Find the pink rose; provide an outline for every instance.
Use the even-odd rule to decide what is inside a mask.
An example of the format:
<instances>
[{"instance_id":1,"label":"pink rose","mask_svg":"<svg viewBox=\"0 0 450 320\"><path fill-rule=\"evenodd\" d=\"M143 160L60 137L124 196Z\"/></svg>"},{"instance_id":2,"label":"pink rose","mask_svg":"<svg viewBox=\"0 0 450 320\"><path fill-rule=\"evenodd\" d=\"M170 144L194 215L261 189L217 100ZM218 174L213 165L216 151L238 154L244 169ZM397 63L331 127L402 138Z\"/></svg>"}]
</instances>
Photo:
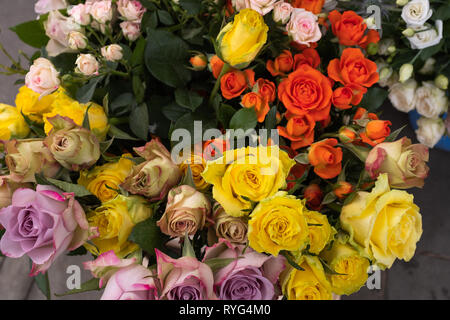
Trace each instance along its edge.
<instances>
[{"instance_id":1,"label":"pink rose","mask_svg":"<svg viewBox=\"0 0 450 320\"><path fill-rule=\"evenodd\" d=\"M213 290L214 277L212 271L209 266L199 261L193 257L182 257L178 259L173 259L155 248L157 260L157 272L162 288L161 299L168 300L216 300L217 298Z\"/></svg>"},{"instance_id":2,"label":"pink rose","mask_svg":"<svg viewBox=\"0 0 450 320\"><path fill-rule=\"evenodd\" d=\"M283 25L287 23L290 19L293 8L291 4L287 2L280 1L275 4L273 11L273 17L274 21Z\"/></svg>"},{"instance_id":3,"label":"pink rose","mask_svg":"<svg viewBox=\"0 0 450 320\"><path fill-rule=\"evenodd\" d=\"M90 10L92 5L88 4L78 4L68 9L68 13L70 17L72 17L74 21L80 25L86 26L86 25L90 24L91 20Z\"/></svg>"},{"instance_id":4,"label":"pink rose","mask_svg":"<svg viewBox=\"0 0 450 320\"><path fill-rule=\"evenodd\" d=\"M294 8L291 15L289 23L286 25L286 29L289 35L295 42L309 46L309 44L319 41L322 35L320 29L317 16L311 12L304 9L298 8Z\"/></svg>"},{"instance_id":5,"label":"pink rose","mask_svg":"<svg viewBox=\"0 0 450 320\"><path fill-rule=\"evenodd\" d=\"M264 15L272 11L274 7L275 3L279 0L248 0L249 6L246 8L250 8L256 11L262 15Z\"/></svg>"},{"instance_id":6,"label":"pink rose","mask_svg":"<svg viewBox=\"0 0 450 320\"><path fill-rule=\"evenodd\" d=\"M99 1L93 2L90 11L92 18L101 24L105 24L110 21L112 20L113 15L113 11L112 4L111 0L106 0L104 1Z\"/></svg>"},{"instance_id":7,"label":"pink rose","mask_svg":"<svg viewBox=\"0 0 450 320\"><path fill-rule=\"evenodd\" d=\"M35 7L35 12L40 15L42 15L54 10L65 9L67 6L66 0L40 0L36 2Z\"/></svg>"},{"instance_id":8,"label":"pink rose","mask_svg":"<svg viewBox=\"0 0 450 320\"><path fill-rule=\"evenodd\" d=\"M59 85L60 85L59 74L52 63L47 59L43 58L39 58L34 60L33 64L30 68L29 72L25 75L25 83L27 87L37 93L41 94L42 96L47 95L58 89Z\"/></svg>"},{"instance_id":9,"label":"pink rose","mask_svg":"<svg viewBox=\"0 0 450 320\"><path fill-rule=\"evenodd\" d=\"M128 21L125 21L119 24L126 39L130 41L134 41L138 39L141 34L140 27L140 23Z\"/></svg>"},{"instance_id":10,"label":"pink rose","mask_svg":"<svg viewBox=\"0 0 450 320\"><path fill-rule=\"evenodd\" d=\"M64 16L58 11L51 11L47 19L44 23L44 27L47 35L50 39L47 44L46 49L50 57L56 56L62 53L71 51L68 41L68 36L71 31L82 31L81 26L75 22L73 18Z\"/></svg>"},{"instance_id":11,"label":"pink rose","mask_svg":"<svg viewBox=\"0 0 450 320\"><path fill-rule=\"evenodd\" d=\"M89 238L89 234L95 234L94 230L90 230L85 214L81 206L75 199L73 194L64 193L56 188L49 186L37 185L36 190L25 188L19 189L14 192L11 205L0 210L0 223L6 230L0 242L0 248L4 255L13 258L20 258L26 253L34 263L30 275L35 275L48 269L56 258L67 250L72 250L80 246Z\"/></svg>"},{"instance_id":12,"label":"pink rose","mask_svg":"<svg viewBox=\"0 0 450 320\"><path fill-rule=\"evenodd\" d=\"M279 275L285 267L285 259L281 256L275 257L256 252L248 247L242 255L245 245L234 245L224 239L220 239L219 242L211 247L206 248L204 262L210 259L233 259L231 263L215 272L214 277L214 285L217 296L222 300L270 300L274 299L280 294L277 285Z\"/></svg>"},{"instance_id":13,"label":"pink rose","mask_svg":"<svg viewBox=\"0 0 450 320\"><path fill-rule=\"evenodd\" d=\"M143 16L146 11L146 9L139 1L133 0L119 0L117 3L119 13L123 19L128 21L139 22L141 21Z\"/></svg>"}]
</instances>

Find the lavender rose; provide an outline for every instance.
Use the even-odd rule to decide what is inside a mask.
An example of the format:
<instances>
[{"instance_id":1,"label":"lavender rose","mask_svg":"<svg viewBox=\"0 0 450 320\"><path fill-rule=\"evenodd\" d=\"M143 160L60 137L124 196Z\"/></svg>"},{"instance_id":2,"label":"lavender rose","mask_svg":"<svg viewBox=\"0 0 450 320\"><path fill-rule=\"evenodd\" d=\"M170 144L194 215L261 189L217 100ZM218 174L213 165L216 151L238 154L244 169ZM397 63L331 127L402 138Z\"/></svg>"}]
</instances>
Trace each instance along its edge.
<instances>
[{"instance_id":1,"label":"lavender rose","mask_svg":"<svg viewBox=\"0 0 450 320\"><path fill-rule=\"evenodd\" d=\"M58 256L67 250L72 250L83 244L96 230L90 230L83 210L72 194L65 193L51 186L37 185L36 191L26 188L19 189L14 192L11 205L0 210L0 223L6 230L0 242L0 249L4 255L13 258L18 258L26 254L33 262L31 276L46 271Z\"/></svg>"}]
</instances>

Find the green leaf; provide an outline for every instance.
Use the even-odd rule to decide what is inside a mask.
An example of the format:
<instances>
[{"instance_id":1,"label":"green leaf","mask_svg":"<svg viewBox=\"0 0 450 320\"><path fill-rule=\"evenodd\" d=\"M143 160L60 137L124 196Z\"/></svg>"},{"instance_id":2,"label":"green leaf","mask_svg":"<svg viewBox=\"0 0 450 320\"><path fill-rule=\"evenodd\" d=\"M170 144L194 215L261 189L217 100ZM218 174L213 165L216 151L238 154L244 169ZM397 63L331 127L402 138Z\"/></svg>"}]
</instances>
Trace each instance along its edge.
<instances>
[{"instance_id":1,"label":"green leaf","mask_svg":"<svg viewBox=\"0 0 450 320\"><path fill-rule=\"evenodd\" d=\"M99 279L95 278L92 278L86 282L82 284L81 283L80 289L74 289L61 294L55 294L55 296L60 297L74 294L86 292L91 291L98 291L100 290L99 285Z\"/></svg>"},{"instance_id":2,"label":"green leaf","mask_svg":"<svg viewBox=\"0 0 450 320\"><path fill-rule=\"evenodd\" d=\"M213 273L227 266L231 263L235 261L237 259L231 258L213 258L206 260L204 263L210 267Z\"/></svg>"},{"instance_id":3,"label":"green leaf","mask_svg":"<svg viewBox=\"0 0 450 320\"><path fill-rule=\"evenodd\" d=\"M309 164L309 162L308 153L304 152L306 153L300 153L294 157L294 160L299 163L302 164Z\"/></svg>"},{"instance_id":4,"label":"green leaf","mask_svg":"<svg viewBox=\"0 0 450 320\"><path fill-rule=\"evenodd\" d=\"M132 110L129 118L131 131L138 137L146 141L148 136L149 130L149 118L147 104L143 103L134 107Z\"/></svg>"},{"instance_id":5,"label":"green leaf","mask_svg":"<svg viewBox=\"0 0 450 320\"><path fill-rule=\"evenodd\" d=\"M162 82L172 87L182 87L191 80L191 73L185 64L188 59L188 52L189 48L184 41L169 31L159 30L149 30L149 33L147 37L147 44L145 54L145 62L148 69L153 76Z\"/></svg>"},{"instance_id":6,"label":"green leaf","mask_svg":"<svg viewBox=\"0 0 450 320\"><path fill-rule=\"evenodd\" d=\"M95 77L91 79L83 86L77 90L76 94L76 98L80 103L84 104L90 102L95 92L95 90L99 82L103 80L104 76L98 76L100 77Z\"/></svg>"},{"instance_id":7,"label":"green leaf","mask_svg":"<svg viewBox=\"0 0 450 320\"><path fill-rule=\"evenodd\" d=\"M195 15L199 14L202 6L201 1L197 0L180 0L179 3L182 8L186 10L189 15Z\"/></svg>"},{"instance_id":8,"label":"green leaf","mask_svg":"<svg viewBox=\"0 0 450 320\"><path fill-rule=\"evenodd\" d=\"M159 10L157 11L158 17L159 19L162 24L169 26L174 24L174 21L172 17L169 13L169 12L161 10Z\"/></svg>"},{"instance_id":9,"label":"green leaf","mask_svg":"<svg viewBox=\"0 0 450 320\"><path fill-rule=\"evenodd\" d=\"M132 54L130 62L133 67L144 64L144 57L146 44L146 40L142 38L141 38L137 41L136 46Z\"/></svg>"},{"instance_id":10,"label":"green leaf","mask_svg":"<svg viewBox=\"0 0 450 320\"><path fill-rule=\"evenodd\" d=\"M136 100L138 104L139 103L143 102L145 94L145 89L146 85L144 81L142 81L140 77L136 75L135 74L132 78L132 82L133 92Z\"/></svg>"},{"instance_id":11,"label":"green leaf","mask_svg":"<svg viewBox=\"0 0 450 320\"><path fill-rule=\"evenodd\" d=\"M195 111L202 103L203 101L203 97L202 97L195 92L189 90L185 88L179 88L175 90L175 100L177 104L183 107L190 109L191 111Z\"/></svg>"},{"instance_id":12,"label":"green leaf","mask_svg":"<svg viewBox=\"0 0 450 320\"><path fill-rule=\"evenodd\" d=\"M28 21L10 28L11 31L15 32L22 41L27 44L35 48L40 48L46 46L46 45L50 39L46 36L44 28L42 24L39 20L35 20L31 21Z\"/></svg>"},{"instance_id":13,"label":"green leaf","mask_svg":"<svg viewBox=\"0 0 450 320\"><path fill-rule=\"evenodd\" d=\"M435 15L435 20L442 20L444 21L450 19L450 4L444 4L438 8Z\"/></svg>"},{"instance_id":14,"label":"green leaf","mask_svg":"<svg viewBox=\"0 0 450 320\"><path fill-rule=\"evenodd\" d=\"M86 110L84 115L83 124L82 122L82 127L86 129L91 130L89 118L89 109L91 108L92 104L89 104L89 105Z\"/></svg>"},{"instance_id":15,"label":"green leaf","mask_svg":"<svg viewBox=\"0 0 450 320\"><path fill-rule=\"evenodd\" d=\"M337 197L333 191L332 191L328 193L327 193L322 201L322 204L325 205L331 203L335 201Z\"/></svg>"},{"instance_id":16,"label":"green leaf","mask_svg":"<svg viewBox=\"0 0 450 320\"><path fill-rule=\"evenodd\" d=\"M142 19L141 29L143 30L147 30L148 28L153 29L154 29L157 27L158 23L158 18L157 13L158 12L154 11L153 12L147 11L144 15Z\"/></svg>"},{"instance_id":17,"label":"green leaf","mask_svg":"<svg viewBox=\"0 0 450 320\"><path fill-rule=\"evenodd\" d=\"M195 259L195 252L188 235L188 232L186 232L184 239L182 251L182 256L185 257L194 257Z\"/></svg>"},{"instance_id":18,"label":"green leaf","mask_svg":"<svg viewBox=\"0 0 450 320\"><path fill-rule=\"evenodd\" d=\"M193 179L192 171L190 165L188 165L188 169L181 182L180 181L180 185L188 185L194 188L196 188L195 183Z\"/></svg>"},{"instance_id":19,"label":"green leaf","mask_svg":"<svg viewBox=\"0 0 450 320\"><path fill-rule=\"evenodd\" d=\"M177 129L186 129L190 134L190 136L193 140L190 142L193 144L201 142L196 140L197 136L198 135L194 134L195 129L194 122L199 120L201 123L201 127L202 131L200 136L200 140L203 134L207 129L216 128L217 124L216 119L211 117L206 114L188 113L178 119L175 123L172 128L172 132Z\"/></svg>"},{"instance_id":20,"label":"green leaf","mask_svg":"<svg viewBox=\"0 0 450 320\"><path fill-rule=\"evenodd\" d=\"M276 115L277 111L277 107L276 106L272 106L265 119L265 128L268 130L274 129L276 126L277 122Z\"/></svg>"},{"instance_id":21,"label":"green leaf","mask_svg":"<svg viewBox=\"0 0 450 320\"><path fill-rule=\"evenodd\" d=\"M121 111L123 109L130 109L133 103L135 102L133 93L127 92L118 96L111 102L110 107L112 113L117 113Z\"/></svg>"},{"instance_id":22,"label":"green leaf","mask_svg":"<svg viewBox=\"0 0 450 320\"><path fill-rule=\"evenodd\" d=\"M69 193L73 193L77 197L82 197L91 195L93 194L89 191L83 186L78 184L74 184L67 182L54 179L50 178L46 178L47 181L58 188L64 191Z\"/></svg>"},{"instance_id":23,"label":"green leaf","mask_svg":"<svg viewBox=\"0 0 450 320\"><path fill-rule=\"evenodd\" d=\"M140 140L132 136L113 125L110 125L110 127L108 133L108 134L110 137L114 137L115 139L124 140L131 140L136 141Z\"/></svg>"},{"instance_id":24,"label":"green leaf","mask_svg":"<svg viewBox=\"0 0 450 320\"><path fill-rule=\"evenodd\" d=\"M20 111L25 121L31 130L39 137L46 137L45 131L44 130L41 124L35 122L30 119L21 111Z\"/></svg>"},{"instance_id":25,"label":"green leaf","mask_svg":"<svg viewBox=\"0 0 450 320\"><path fill-rule=\"evenodd\" d=\"M84 246L80 246L80 247L67 253L68 256L78 256L87 254L87 251L85 247Z\"/></svg>"},{"instance_id":26,"label":"green leaf","mask_svg":"<svg viewBox=\"0 0 450 320\"><path fill-rule=\"evenodd\" d=\"M373 87L369 89L368 90L367 92L364 96L362 100L361 105L362 106L368 110L368 112L375 112L383 103L386 99L388 95L388 90L377 87Z\"/></svg>"},{"instance_id":27,"label":"green leaf","mask_svg":"<svg viewBox=\"0 0 450 320\"><path fill-rule=\"evenodd\" d=\"M440 52L445 42L446 41L442 40L438 44L433 46L422 49L422 51L420 55L421 60L424 61L425 61L437 53Z\"/></svg>"},{"instance_id":28,"label":"green leaf","mask_svg":"<svg viewBox=\"0 0 450 320\"><path fill-rule=\"evenodd\" d=\"M163 248L164 244L169 240L168 236L163 234L160 229L156 224L156 220L154 217L146 220L137 224L133 229L131 234L129 240L137 244L145 251L150 255L153 256L155 255L155 249L159 249Z\"/></svg>"},{"instance_id":29,"label":"green leaf","mask_svg":"<svg viewBox=\"0 0 450 320\"><path fill-rule=\"evenodd\" d=\"M47 300L51 300L51 293L49 281L48 277L48 273L43 273L45 274L39 274L34 277L35 282L38 287L42 293L46 296Z\"/></svg>"},{"instance_id":30,"label":"green leaf","mask_svg":"<svg viewBox=\"0 0 450 320\"><path fill-rule=\"evenodd\" d=\"M401 132L407 125L405 125L391 133L385 140L385 142L391 142L395 141Z\"/></svg>"},{"instance_id":31,"label":"green leaf","mask_svg":"<svg viewBox=\"0 0 450 320\"><path fill-rule=\"evenodd\" d=\"M326 273L332 275L348 275L346 274L339 273L333 270L325 261L325 260L319 257L319 259L323 266L325 274Z\"/></svg>"},{"instance_id":32,"label":"green leaf","mask_svg":"<svg viewBox=\"0 0 450 320\"><path fill-rule=\"evenodd\" d=\"M256 127L257 121L257 117L256 112L254 108L242 108L234 114L230 121L230 128L235 130L240 128L244 130L252 129Z\"/></svg>"},{"instance_id":33,"label":"green leaf","mask_svg":"<svg viewBox=\"0 0 450 320\"><path fill-rule=\"evenodd\" d=\"M224 128L228 128L231 120L236 111L232 106L225 104L220 104L219 108L218 106L217 117L218 119L222 124Z\"/></svg>"},{"instance_id":34,"label":"green leaf","mask_svg":"<svg viewBox=\"0 0 450 320\"><path fill-rule=\"evenodd\" d=\"M294 259L294 258L290 252L286 251L282 250L284 251L280 251L280 254L285 257L289 264L296 269L302 271L304 271L304 269L297 264Z\"/></svg>"},{"instance_id":35,"label":"green leaf","mask_svg":"<svg viewBox=\"0 0 450 320\"><path fill-rule=\"evenodd\" d=\"M155 4L150 0L140 0L141 4L146 8L152 11L156 10L157 8Z\"/></svg>"},{"instance_id":36,"label":"green leaf","mask_svg":"<svg viewBox=\"0 0 450 320\"><path fill-rule=\"evenodd\" d=\"M186 114L190 112L189 110L180 106L175 102L174 101L168 105L165 106L161 109L164 116L168 119L172 121L176 121L181 117Z\"/></svg>"}]
</instances>

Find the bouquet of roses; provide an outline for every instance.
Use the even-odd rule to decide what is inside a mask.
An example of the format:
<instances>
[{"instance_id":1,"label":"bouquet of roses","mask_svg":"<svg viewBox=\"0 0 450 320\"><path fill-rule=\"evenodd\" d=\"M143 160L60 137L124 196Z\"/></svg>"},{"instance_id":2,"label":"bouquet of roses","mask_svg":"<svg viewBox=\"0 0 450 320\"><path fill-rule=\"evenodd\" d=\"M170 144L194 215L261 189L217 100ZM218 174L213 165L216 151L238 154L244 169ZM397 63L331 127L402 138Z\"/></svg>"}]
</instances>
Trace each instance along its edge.
<instances>
[{"instance_id":1,"label":"bouquet of roses","mask_svg":"<svg viewBox=\"0 0 450 320\"><path fill-rule=\"evenodd\" d=\"M369 267L390 268L396 259L411 260L422 233L421 215L412 195L402 189L422 187L427 174L428 148L390 131L391 121L380 119L376 112L386 96L375 85L379 80L376 63L371 58L381 38L370 22L373 18L334 6L334 1L306 0L286 1L264 0L215 1L211 0L71 0L39 1L35 4L39 19L12 28L24 42L39 49L29 60L29 69L16 60L5 72L26 75L14 106L1 105L0 136L3 141L0 218L3 228L0 248L4 255L14 258L26 255L34 262L30 275L43 278L53 261L62 254L92 254L94 258L84 264L94 277L75 292L104 289L103 299L298 299L331 299L333 295L353 294L366 283Z\"/></svg>"}]
</instances>

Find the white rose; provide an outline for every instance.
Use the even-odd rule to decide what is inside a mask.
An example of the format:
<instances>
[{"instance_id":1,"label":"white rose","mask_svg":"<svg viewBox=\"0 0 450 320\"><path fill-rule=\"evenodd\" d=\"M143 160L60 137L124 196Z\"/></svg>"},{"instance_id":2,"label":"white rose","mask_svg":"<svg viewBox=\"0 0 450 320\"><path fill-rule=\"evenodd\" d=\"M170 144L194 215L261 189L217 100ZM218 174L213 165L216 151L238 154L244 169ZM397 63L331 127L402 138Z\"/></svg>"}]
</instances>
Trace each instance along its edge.
<instances>
[{"instance_id":1,"label":"white rose","mask_svg":"<svg viewBox=\"0 0 450 320\"><path fill-rule=\"evenodd\" d=\"M107 0L105 1L101 1L93 2L90 11L90 13L93 19L95 19L98 23L102 24L106 24L108 22L112 20L113 12L111 0Z\"/></svg>"},{"instance_id":2,"label":"white rose","mask_svg":"<svg viewBox=\"0 0 450 320\"><path fill-rule=\"evenodd\" d=\"M436 20L435 28L429 25L425 25L421 27L414 29L415 33L412 37L408 37L412 49L422 49L436 45L442 40L443 34L443 20Z\"/></svg>"},{"instance_id":3,"label":"white rose","mask_svg":"<svg viewBox=\"0 0 450 320\"><path fill-rule=\"evenodd\" d=\"M88 25L91 21L91 17L90 13L91 5L89 4L78 4L68 9L68 13L74 20L77 23L84 26Z\"/></svg>"},{"instance_id":4,"label":"white rose","mask_svg":"<svg viewBox=\"0 0 450 320\"><path fill-rule=\"evenodd\" d=\"M405 113L409 112L413 110L415 106L415 92L417 87L417 83L414 79L410 79L403 83L397 83L391 86L389 90L389 94L388 96L393 106L398 110Z\"/></svg>"},{"instance_id":5,"label":"white rose","mask_svg":"<svg viewBox=\"0 0 450 320\"><path fill-rule=\"evenodd\" d=\"M273 11L273 18L275 22L279 23L284 25L285 24L290 20L290 18L293 8L291 4L286 2L280 1L275 4Z\"/></svg>"},{"instance_id":6,"label":"white rose","mask_svg":"<svg viewBox=\"0 0 450 320\"><path fill-rule=\"evenodd\" d=\"M439 141L445 133L445 127L444 122L441 118L433 119L422 117L417 121L418 129L415 131L419 142L429 147L429 148L433 148Z\"/></svg>"},{"instance_id":7,"label":"white rose","mask_svg":"<svg viewBox=\"0 0 450 320\"><path fill-rule=\"evenodd\" d=\"M249 2L250 8L258 12L262 15L264 15L272 11L274 7L275 3L279 0L249 0Z\"/></svg>"},{"instance_id":8,"label":"white rose","mask_svg":"<svg viewBox=\"0 0 450 320\"><path fill-rule=\"evenodd\" d=\"M322 35L319 27L318 20L317 16L310 12L303 9L298 8L294 8L292 12L290 20L286 27L287 32L292 38L295 42L309 46L309 44L315 42L319 41Z\"/></svg>"},{"instance_id":9,"label":"white rose","mask_svg":"<svg viewBox=\"0 0 450 320\"><path fill-rule=\"evenodd\" d=\"M444 91L438 88L431 80L427 82L423 82L421 87L416 90L415 97L415 105L416 109L419 114L428 118L435 118L439 117L442 113L446 112L448 107L448 99Z\"/></svg>"},{"instance_id":10,"label":"white rose","mask_svg":"<svg viewBox=\"0 0 450 320\"><path fill-rule=\"evenodd\" d=\"M81 73L87 76L92 76L90 75L98 74L99 64L95 57L91 54L80 54L77 59L76 62L76 72Z\"/></svg>"},{"instance_id":11,"label":"white rose","mask_svg":"<svg viewBox=\"0 0 450 320\"><path fill-rule=\"evenodd\" d=\"M27 87L43 96L51 93L57 89L60 85L59 74L52 63L48 60L44 58L37 58L34 62L29 71L25 77L25 83Z\"/></svg>"},{"instance_id":12,"label":"white rose","mask_svg":"<svg viewBox=\"0 0 450 320\"><path fill-rule=\"evenodd\" d=\"M141 21L143 16L146 11L146 9L139 1L133 0L120 0L117 2L118 10L122 18L128 21L140 22Z\"/></svg>"},{"instance_id":13,"label":"white rose","mask_svg":"<svg viewBox=\"0 0 450 320\"><path fill-rule=\"evenodd\" d=\"M50 12L48 17L44 24L44 27L46 31L46 34L50 39L46 47L49 56L53 57L58 55L64 52L70 51L68 40L68 36L71 31L81 31L81 26L74 21L73 18L63 16L58 10Z\"/></svg>"},{"instance_id":14,"label":"white rose","mask_svg":"<svg viewBox=\"0 0 450 320\"><path fill-rule=\"evenodd\" d=\"M54 10L56 10L63 9L67 7L67 3L66 0L39 0L35 5L35 12L40 15L42 15Z\"/></svg>"},{"instance_id":15,"label":"white rose","mask_svg":"<svg viewBox=\"0 0 450 320\"><path fill-rule=\"evenodd\" d=\"M111 44L113 45L106 46L101 48L101 53L104 58L109 61L117 61L122 59L123 57L122 47L121 46L116 44Z\"/></svg>"},{"instance_id":16,"label":"white rose","mask_svg":"<svg viewBox=\"0 0 450 320\"><path fill-rule=\"evenodd\" d=\"M431 57L427 59L422 67L418 72L421 74L426 75L432 74L434 71L434 69L436 61L434 58Z\"/></svg>"},{"instance_id":17,"label":"white rose","mask_svg":"<svg viewBox=\"0 0 450 320\"><path fill-rule=\"evenodd\" d=\"M69 34L68 44L71 49L76 50L84 49L87 47L88 41L88 40L84 34L80 32L76 31L71 31Z\"/></svg>"},{"instance_id":18,"label":"white rose","mask_svg":"<svg viewBox=\"0 0 450 320\"><path fill-rule=\"evenodd\" d=\"M129 21L125 21L119 24L126 39L130 41L134 41L138 39L141 33L140 30L140 23L137 23Z\"/></svg>"},{"instance_id":19,"label":"white rose","mask_svg":"<svg viewBox=\"0 0 450 320\"><path fill-rule=\"evenodd\" d=\"M424 25L425 22L431 17L433 13L428 0L412 0L403 7L401 16L408 26L414 26L418 27Z\"/></svg>"}]
</instances>

